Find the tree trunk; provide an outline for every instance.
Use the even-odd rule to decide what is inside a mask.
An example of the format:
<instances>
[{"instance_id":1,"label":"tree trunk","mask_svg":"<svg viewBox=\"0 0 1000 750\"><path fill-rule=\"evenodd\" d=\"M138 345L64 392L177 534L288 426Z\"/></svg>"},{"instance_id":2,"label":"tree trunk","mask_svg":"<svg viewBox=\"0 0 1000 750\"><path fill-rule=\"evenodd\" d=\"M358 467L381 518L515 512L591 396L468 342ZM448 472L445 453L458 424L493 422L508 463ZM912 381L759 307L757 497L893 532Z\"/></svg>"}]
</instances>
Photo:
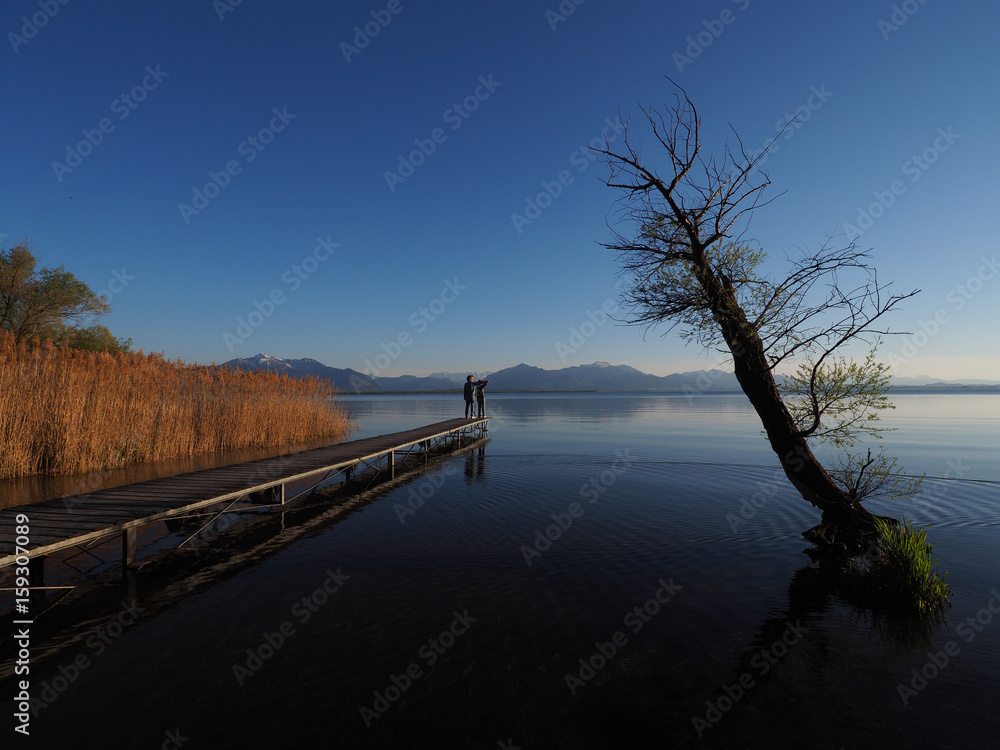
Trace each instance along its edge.
<instances>
[{"instance_id":1,"label":"tree trunk","mask_svg":"<svg viewBox=\"0 0 1000 750\"><path fill-rule=\"evenodd\" d=\"M822 524L806 536L818 544L843 543L849 548L857 547L864 533L871 528L872 515L857 503L853 503L846 492L837 485L812 452L805 438L801 435L780 394L758 333L749 323L728 280L721 280L700 253L695 253L695 273L705 292L709 306L733 357L736 377L762 422L769 442L789 480L806 500L823 512ZM848 531L846 538L836 530Z\"/></svg>"}]
</instances>

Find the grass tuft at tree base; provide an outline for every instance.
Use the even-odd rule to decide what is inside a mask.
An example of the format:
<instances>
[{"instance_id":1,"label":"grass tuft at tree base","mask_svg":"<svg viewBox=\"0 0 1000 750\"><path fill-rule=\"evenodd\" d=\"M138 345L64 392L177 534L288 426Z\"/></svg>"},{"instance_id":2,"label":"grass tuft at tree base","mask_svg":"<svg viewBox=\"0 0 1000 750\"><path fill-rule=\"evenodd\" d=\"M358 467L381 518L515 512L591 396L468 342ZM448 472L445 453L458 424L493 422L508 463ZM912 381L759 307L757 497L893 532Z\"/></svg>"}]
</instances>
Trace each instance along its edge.
<instances>
[{"instance_id":1,"label":"grass tuft at tree base","mask_svg":"<svg viewBox=\"0 0 1000 750\"><path fill-rule=\"evenodd\" d=\"M947 609L952 591L945 581L946 574L938 574L925 529L916 529L904 518L900 524L880 519L875 519L875 535L869 551L864 555L849 561L844 571L845 587L853 594L873 608L892 608L924 615L938 614Z\"/></svg>"}]
</instances>

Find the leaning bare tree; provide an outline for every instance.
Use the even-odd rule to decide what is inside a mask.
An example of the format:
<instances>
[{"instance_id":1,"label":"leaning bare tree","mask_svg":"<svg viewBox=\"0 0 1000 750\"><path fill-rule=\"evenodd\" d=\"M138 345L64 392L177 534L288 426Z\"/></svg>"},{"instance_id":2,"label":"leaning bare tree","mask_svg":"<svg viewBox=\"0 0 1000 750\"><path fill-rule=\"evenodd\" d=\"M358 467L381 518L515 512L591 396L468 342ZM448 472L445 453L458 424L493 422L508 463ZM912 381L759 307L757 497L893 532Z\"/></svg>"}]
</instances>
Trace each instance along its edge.
<instances>
[{"instance_id":1,"label":"leaning bare tree","mask_svg":"<svg viewBox=\"0 0 1000 750\"><path fill-rule=\"evenodd\" d=\"M619 150L600 149L612 171L606 184L621 191L622 218L630 227L630 237L617 232L607 247L618 252L620 266L629 282L624 295L630 322L651 327L663 323L680 327L681 336L731 356L737 379L760 418L767 437L785 473L804 498L823 512L823 523L808 536L820 546L845 543L853 550L871 527L873 518L860 504L868 497L913 494L917 483L904 476L884 453L847 454L836 465L825 468L810 449L810 441L822 440L847 449L867 435L879 436L878 412L890 405L887 366L876 361L875 348L886 331L882 317L915 292L889 295L870 264L870 255L851 244L838 248L829 240L815 252L793 261L786 277L776 282L763 273L764 252L744 238L750 214L772 200L763 196L771 181L757 167L764 154L748 156L737 136L717 158L703 154L698 113L683 89L670 107L642 110L662 157L657 163L646 159L623 118L624 144ZM867 353L859 362L846 355L861 341ZM777 368L793 373L776 381Z\"/></svg>"}]
</instances>

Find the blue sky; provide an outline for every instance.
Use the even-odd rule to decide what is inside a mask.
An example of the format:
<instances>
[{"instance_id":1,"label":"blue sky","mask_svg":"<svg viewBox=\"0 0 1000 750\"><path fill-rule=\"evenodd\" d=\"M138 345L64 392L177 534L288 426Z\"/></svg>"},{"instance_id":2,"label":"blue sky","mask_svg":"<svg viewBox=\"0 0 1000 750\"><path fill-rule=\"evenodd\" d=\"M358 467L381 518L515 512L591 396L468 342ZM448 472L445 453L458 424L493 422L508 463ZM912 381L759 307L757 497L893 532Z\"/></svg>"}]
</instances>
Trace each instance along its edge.
<instances>
[{"instance_id":1,"label":"blue sky","mask_svg":"<svg viewBox=\"0 0 1000 750\"><path fill-rule=\"evenodd\" d=\"M856 225L883 278L900 291L922 289L890 321L913 335L889 339L882 350L898 375L1000 379L1000 280L996 175L1000 166L997 34L1000 10L990 2L848 2L809 5L785 1L461 3L414 0L314 3L253 0L114 2L12 0L3 6L0 75L5 102L0 247L28 238L43 266L63 265L111 300L107 326L139 347L189 361L218 362L260 351L389 375L500 369L521 362L551 368L603 360L659 374L712 367L718 358L669 335L619 325L601 316L617 302L615 257L598 243L610 241L616 194L605 185L607 166L586 156L592 140L617 136L608 123L673 97L667 75L686 89L702 115L705 148L718 152L733 127L750 148L768 141L796 111L801 118L766 163L776 201L756 213L750 229L778 270L786 257Z\"/></svg>"}]
</instances>

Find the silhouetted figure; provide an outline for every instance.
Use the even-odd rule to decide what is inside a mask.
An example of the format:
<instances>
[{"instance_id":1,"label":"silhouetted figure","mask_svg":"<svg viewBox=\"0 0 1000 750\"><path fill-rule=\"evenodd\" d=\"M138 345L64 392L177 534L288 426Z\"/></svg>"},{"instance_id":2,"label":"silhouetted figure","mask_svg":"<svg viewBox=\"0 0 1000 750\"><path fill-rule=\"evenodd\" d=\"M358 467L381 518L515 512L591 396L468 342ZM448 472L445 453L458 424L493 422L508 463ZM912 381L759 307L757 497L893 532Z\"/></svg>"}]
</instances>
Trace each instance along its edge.
<instances>
[{"instance_id":1,"label":"silhouetted figure","mask_svg":"<svg viewBox=\"0 0 1000 750\"><path fill-rule=\"evenodd\" d=\"M465 413L466 418L475 418L475 406L474 397L479 403L479 408L480 416L483 416L484 395L482 390L489 381L475 381L474 376L469 375L464 385Z\"/></svg>"},{"instance_id":2,"label":"silhouetted figure","mask_svg":"<svg viewBox=\"0 0 1000 750\"><path fill-rule=\"evenodd\" d=\"M487 380L482 381L475 382L475 394L478 411L478 417L485 417L485 391L486 385L491 381Z\"/></svg>"},{"instance_id":3,"label":"silhouetted figure","mask_svg":"<svg viewBox=\"0 0 1000 750\"><path fill-rule=\"evenodd\" d=\"M473 376L469 375L464 386L465 410L465 417L469 418L474 416L474 401L475 385Z\"/></svg>"}]
</instances>

